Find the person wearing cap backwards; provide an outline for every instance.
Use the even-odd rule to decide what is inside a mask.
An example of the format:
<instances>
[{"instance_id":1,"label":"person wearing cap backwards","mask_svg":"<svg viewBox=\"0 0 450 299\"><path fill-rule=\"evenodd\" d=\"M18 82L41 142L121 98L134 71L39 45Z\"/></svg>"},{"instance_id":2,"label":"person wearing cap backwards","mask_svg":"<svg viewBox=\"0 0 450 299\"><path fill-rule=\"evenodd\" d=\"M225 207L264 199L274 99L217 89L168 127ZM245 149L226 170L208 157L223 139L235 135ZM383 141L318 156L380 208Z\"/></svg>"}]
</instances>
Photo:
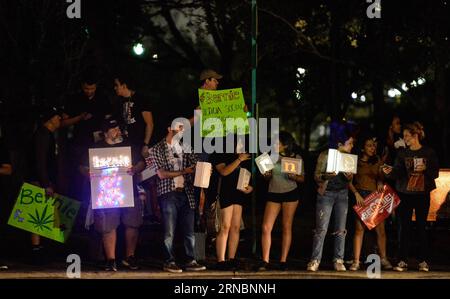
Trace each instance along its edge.
<instances>
[{"instance_id":1,"label":"person wearing cap backwards","mask_svg":"<svg viewBox=\"0 0 450 299\"><path fill-rule=\"evenodd\" d=\"M140 153L139 148L130 144L129 141L123 138L118 122L112 118L103 121L102 130L104 134L104 139L96 144L96 148L126 147L131 145L132 161L132 167L126 172L133 176L134 200L134 207L102 209L98 209L93 212L93 221L94 227L102 236L102 240L106 258L105 271L117 271L116 254L117 227L122 223L125 227L125 240L126 250L125 259L122 260L122 265L132 270L136 270L139 268L135 256L135 251L138 240L139 228L142 224L142 204L139 198L139 193L137 189L137 180L136 176L145 168L145 164ZM86 156L80 169L82 174L89 176L89 156L87 151ZM92 224L92 219L88 219L89 223ZM90 210L92 205L89 205Z\"/></svg>"},{"instance_id":2,"label":"person wearing cap backwards","mask_svg":"<svg viewBox=\"0 0 450 299\"><path fill-rule=\"evenodd\" d=\"M60 128L61 122L60 112L56 108L52 107L50 108L45 108L40 117L41 124L35 133L33 139L33 163L30 164L34 166L31 175L30 180L33 184L45 189L46 195L51 197L55 193L57 174L57 148L54 133ZM31 234L32 256L32 264L43 264L45 256L42 251L41 240L40 236L36 234Z\"/></svg>"},{"instance_id":3,"label":"person wearing cap backwards","mask_svg":"<svg viewBox=\"0 0 450 299\"><path fill-rule=\"evenodd\" d=\"M194 257L194 247L195 243L194 230L194 221L196 205L193 182L194 167L198 159L196 154L186 148L187 147L179 142L184 129L183 123L174 121L167 128L167 136L154 146L150 152L150 158L155 164L157 172L157 194L162 213L162 218L164 233L164 249L166 258L163 269L168 272L177 273L182 272L182 269L176 264L173 249L173 241L177 223L180 225L183 233L185 253L188 259L184 269L187 271L198 271L205 270L206 267L197 263Z\"/></svg>"}]
</instances>

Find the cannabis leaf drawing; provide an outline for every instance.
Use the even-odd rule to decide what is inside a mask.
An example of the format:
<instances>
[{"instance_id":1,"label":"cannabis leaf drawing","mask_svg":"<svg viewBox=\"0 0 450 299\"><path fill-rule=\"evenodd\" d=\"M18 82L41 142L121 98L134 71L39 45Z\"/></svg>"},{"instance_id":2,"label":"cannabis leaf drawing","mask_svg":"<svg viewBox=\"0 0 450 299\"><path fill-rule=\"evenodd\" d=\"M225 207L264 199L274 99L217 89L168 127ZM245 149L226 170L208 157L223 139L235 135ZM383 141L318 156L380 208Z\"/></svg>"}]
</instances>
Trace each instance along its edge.
<instances>
[{"instance_id":1,"label":"cannabis leaf drawing","mask_svg":"<svg viewBox=\"0 0 450 299\"><path fill-rule=\"evenodd\" d=\"M34 224L34 228L44 231L44 228L50 231L52 230L51 228L46 225L50 223L52 223L54 220L50 218L54 215L52 214L47 215L47 205L43 210L41 215L39 215L39 213L37 209L35 211L35 216L31 215L33 214L28 213L32 220L27 221L33 224Z\"/></svg>"}]
</instances>

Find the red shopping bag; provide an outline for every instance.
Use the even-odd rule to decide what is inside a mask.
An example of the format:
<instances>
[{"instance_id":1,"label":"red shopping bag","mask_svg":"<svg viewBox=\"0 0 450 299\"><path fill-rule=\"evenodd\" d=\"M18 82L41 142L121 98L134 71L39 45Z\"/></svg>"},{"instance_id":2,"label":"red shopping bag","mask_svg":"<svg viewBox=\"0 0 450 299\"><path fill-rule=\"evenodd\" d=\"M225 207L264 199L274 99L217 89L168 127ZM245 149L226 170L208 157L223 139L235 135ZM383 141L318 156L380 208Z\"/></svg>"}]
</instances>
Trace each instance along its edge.
<instances>
[{"instance_id":1,"label":"red shopping bag","mask_svg":"<svg viewBox=\"0 0 450 299\"><path fill-rule=\"evenodd\" d=\"M375 227L390 215L396 209L400 202L400 198L390 186L385 184L382 192L375 191L367 196L364 201L364 205L361 207L356 205L352 207L358 215L362 222L367 226L369 230L373 229Z\"/></svg>"}]
</instances>

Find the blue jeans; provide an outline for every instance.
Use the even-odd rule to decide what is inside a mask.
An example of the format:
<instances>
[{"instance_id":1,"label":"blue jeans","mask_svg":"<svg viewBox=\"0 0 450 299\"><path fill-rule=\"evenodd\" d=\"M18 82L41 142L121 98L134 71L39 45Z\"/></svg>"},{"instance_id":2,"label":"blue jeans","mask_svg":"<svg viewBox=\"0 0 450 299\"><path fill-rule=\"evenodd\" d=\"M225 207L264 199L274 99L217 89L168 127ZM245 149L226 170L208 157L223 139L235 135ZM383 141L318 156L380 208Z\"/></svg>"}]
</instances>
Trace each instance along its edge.
<instances>
[{"instance_id":1,"label":"blue jeans","mask_svg":"<svg viewBox=\"0 0 450 299\"><path fill-rule=\"evenodd\" d=\"M314 231L313 242L313 247L311 260L316 260L320 262L322 257L324 241L326 236L330 219L334 209L334 227L332 235L334 236L334 256L333 261L344 258L346 227L346 222L348 206L348 190L345 189L337 191L326 191L323 196L318 193L316 207L316 227Z\"/></svg>"},{"instance_id":2,"label":"blue jeans","mask_svg":"<svg viewBox=\"0 0 450 299\"><path fill-rule=\"evenodd\" d=\"M166 260L166 263L173 262L175 261L173 249L173 241L177 224L177 223L181 226L184 240L184 245L186 257L190 261L194 260L194 248L195 244L194 229L194 210L190 208L189 201L186 194L183 192L172 192L161 195L159 199L162 216L162 220L164 231L164 248Z\"/></svg>"}]
</instances>

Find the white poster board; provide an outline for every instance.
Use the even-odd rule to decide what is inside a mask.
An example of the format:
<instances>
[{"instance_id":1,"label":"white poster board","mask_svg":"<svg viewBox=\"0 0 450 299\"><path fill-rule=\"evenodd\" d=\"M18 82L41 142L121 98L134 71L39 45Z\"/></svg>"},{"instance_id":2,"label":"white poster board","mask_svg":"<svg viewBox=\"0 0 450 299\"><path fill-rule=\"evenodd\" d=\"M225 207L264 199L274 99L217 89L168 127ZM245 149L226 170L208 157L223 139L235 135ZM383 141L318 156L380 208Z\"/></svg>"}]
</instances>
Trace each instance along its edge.
<instances>
[{"instance_id":1,"label":"white poster board","mask_svg":"<svg viewBox=\"0 0 450 299\"><path fill-rule=\"evenodd\" d=\"M342 172L346 172L356 174L357 172L357 163L358 159L357 155L342 153L335 149L329 149L328 153L327 168L326 172L336 172L334 173Z\"/></svg>"},{"instance_id":2,"label":"white poster board","mask_svg":"<svg viewBox=\"0 0 450 299\"><path fill-rule=\"evenodd\" d=\"M255 162L258 167L258 168L262 175L263 174L268 171L272 170L274 167L273 161L272 161L270 157L267 153L263 153L263 154L255 158Z\"/></svg>"},{"instance_id":3,"label":"white poster board","mask_svg":"<svg viewBox=\"0 0 450 299\"><path fill-rule=\"evenodd\" d=\"M281 172L290 174L301 175L302 173L302 160L300 159L286 157L282 157L284 158L281 158Z\"/></svg>"},{"instance_id":4,"label":"white poster board","mask_svg":"<svg viewBox=\"0 0 450 299\"><path fill-rule=\"evenodd\" d=\"M131 152L131 147L113 147L109 148L95 148L89 149L89 161L91 189L91 199L92 209L120 208L129 207L134 207L134 201L133 178L127 171L132 165Z\"/></svg>"},{"instance_id":5,"label":"white poster board","mask_svg":"<svg viewBox=\"0 0 450 299\"><path fill-rule=\"evenodd\" d=\"M246 187L250 184L251 172L244 168L240 168L238 180L237 187L238 190L245 191Z\"/></svg>"}]
</instances>

